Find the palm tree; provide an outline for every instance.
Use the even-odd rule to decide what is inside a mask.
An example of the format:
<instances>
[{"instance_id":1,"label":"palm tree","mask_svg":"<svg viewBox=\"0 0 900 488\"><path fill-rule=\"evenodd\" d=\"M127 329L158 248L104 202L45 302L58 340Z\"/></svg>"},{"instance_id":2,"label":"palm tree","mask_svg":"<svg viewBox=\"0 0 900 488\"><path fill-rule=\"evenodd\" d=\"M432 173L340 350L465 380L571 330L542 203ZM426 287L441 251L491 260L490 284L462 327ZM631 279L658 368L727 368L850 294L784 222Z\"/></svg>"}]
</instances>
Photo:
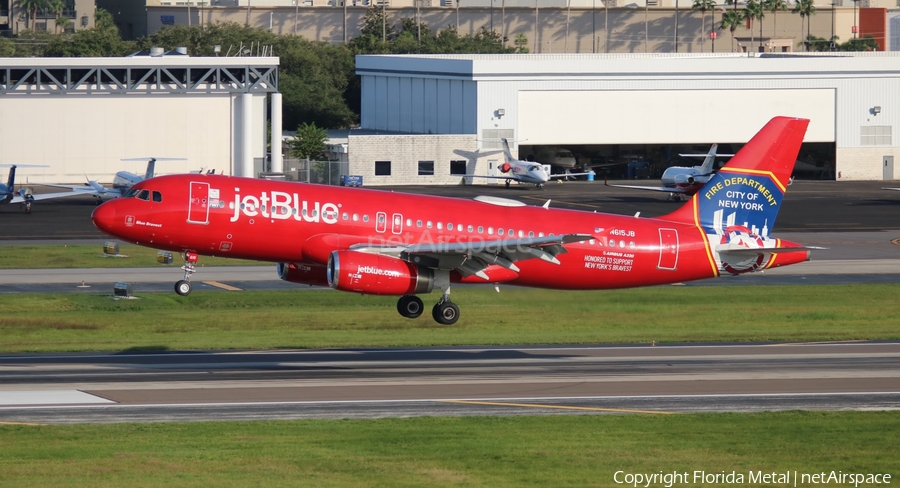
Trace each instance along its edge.
<instances>
[{"instance_id":1,"label":"palm tree","mask_svg":"<svg viewBox=\"0 0 900 488\"><path fill-rule=\"evenodd\" d=\"M60 17L62 13L65 9L65 3L61 0L50 0L48 4L48 9L55 14L55 29L54 33L58 33L59 21Z\"/></svg>"},{"instance_id":2,"label":"palm tree","mask_svg":"<svg viewBox=\"0 0 900 488\"><path fill-rule=\"evenodd\" d=\"M715 10L716 4L715 0L693 0L692 11L701 11L702 15L702 29L701 34L703 37L703 44L705 44L706 37L705 22L705 12L708 10Z\"/></svg>"},{"instance_id":3,"label":"palm tree","mask_svg":"<svg viewBox=\"0 0 900 488\"><path fill-rule=\"evenodd\" d=\"M762 20L764 17L764 9L762 3L756 0L748 0L745 7L744 14L745 17L750 23L749 27L751 35L751 44L747 51L752 50L753 38L753 22L756 18L760 20L760 43L761 45L762 29Z\"/></svg>"},{"instance_id":4,"label":"palm tree","mask_svg":"<svg viewBox=\"0 0 900 488\"><path fill-rule=\"evenodd\" d=\"M785 0L763 0L763 5L766 10L773 13L773 36L777 36L777 12L780 10L787 10L787 4Z\"/></svg>"},{"instance_id":5,"label":"palm tree","mask_svg":"<svg viewBox=\"0 0 900 488\"><path fill-rule=\"evenodd\" d=\"M809 45L808 41L809 33L809 17L815 13L814 0L797 0L792 12L795 13L799 13L801 17L801 36L802 34L802 22L805 17L807 21L807 35L804 39L804 45L809 52Z\"/></svg>"},{"instance_id":6,"label":"palm tree","mask_svg":"<svg viewBox=\"0 0 900 488\"><path fill-rule=\"evenodd\" d=\"M71 20L67 17L61 16L56 19L55 23L55 27L58 28L62 28L63 32L65 33L68 26L72 25L72 24Z\"/></svg>"},{"instance_id":7,"label":"palm tree","mask_svg":"<svg viewBox=\"0 0 900 488\"><path fill-rule=\"evenodd\" d=\"M726 28L730 30L732 40L731 51L734 52L734 32L744 21L744 14L735 10L730 10L723 13L720 29L724 29Z\"/></svg>"},{"instance_id":8,"label":"palm tree","mask_svg":"<svg viewBox=\"0 0 900 488\"><path fill-rule=\"evenodd\" d=\"M29 16L30 15L32 23L32 30L36 29L36 20L37 10L47 8L49 4L49 0L21 0L19 4L26 12L30 12Z\"/></svg>"}]
</instances>

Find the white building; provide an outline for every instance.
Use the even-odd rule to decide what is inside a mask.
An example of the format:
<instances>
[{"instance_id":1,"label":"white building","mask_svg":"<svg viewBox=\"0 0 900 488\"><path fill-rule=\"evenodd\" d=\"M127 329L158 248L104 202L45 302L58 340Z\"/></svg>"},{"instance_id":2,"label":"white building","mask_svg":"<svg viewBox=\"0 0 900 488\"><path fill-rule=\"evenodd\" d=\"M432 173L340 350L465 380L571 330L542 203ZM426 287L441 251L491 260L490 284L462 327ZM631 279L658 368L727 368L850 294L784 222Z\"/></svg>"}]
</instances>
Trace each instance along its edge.
<instances>
[{"instance_id":1,"label":"white building","mask_svg":"<svg viewBox=\"0 0 900 488\"><path fill-rule=\"evenodd\" d=\"M420 135L406 139L390 136L349 136L350 173L364 175L367 184L461 183L460 175L451 172L451 161L467 158L469 174L490 174L489 162L499 156L483 154L496 146L500 136L533 146L602 147L617 145L654 146L684 144L744 144L772 117L780 115L810 118L800 167L816 171L816 177L846 180L880 180L900 177L893 169L893 159L900 155L900 140L893 137L893 128L900 126L900 55L883 52L773 55L705 54L364 56L357 57L357 72L362 78L361 128ZM375 162L390 161L390 176L377 176ZM434 161L434 175L419 173L420 161Z\"/></svg>"},{"instance_id":2,"label":"white building","mask_svg":"<svg viewBox=\"0 0 900 488\"><path fill-rule=\"evenodd\" d=\"M85 176L109 183L115 172L124 169L143 174L142 162L123 163L122 158L177 157L188 160L157 164L157 174L182 173L203 168L238 175L255 175L254 160L265 158L267 112L271 104L273 127L280 131L281 96L277 91L277 58L241 57L193 57L182 55L110 58L0 58L0 164L48 165L20 171L20 175L33 183L84 182ZM271 145L281 147L278 139Z\"/></svg>"}]
</instances>

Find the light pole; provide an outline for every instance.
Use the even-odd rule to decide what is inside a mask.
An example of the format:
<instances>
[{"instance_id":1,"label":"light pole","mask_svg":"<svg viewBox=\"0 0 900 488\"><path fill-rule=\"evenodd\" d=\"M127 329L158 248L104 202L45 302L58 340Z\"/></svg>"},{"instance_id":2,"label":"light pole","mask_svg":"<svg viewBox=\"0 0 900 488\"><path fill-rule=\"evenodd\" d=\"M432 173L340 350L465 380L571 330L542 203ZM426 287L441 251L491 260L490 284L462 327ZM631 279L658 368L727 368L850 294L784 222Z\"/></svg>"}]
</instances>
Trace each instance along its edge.
<instances>
[{"instance_id":1,"label":"light pole","mask_svg":"<svg viewBox=\"0 0 900 488\"><path fill-rule=\"evenodd\" d=\"M854 24L852 27L853 38L856 39L857 37L858 29L857 18L857 14L858 4L859 0L853 0L854 4Z\"/></svg>"},{"instance_id":2,"label":"light pole","mask_svg":"<svg viewBox=\"0 0 900 488\"><path fill-rule=\"evenodd\" d=\"M712 47L712 48L711 52L715 53L715 41L717 37L717 32L713 29L709 34L709 38L711 39Z\"/></svg>"},{"instance_id":3,"label":"light pole","mask_svg":"<svg viewBox=\"0 0 900 488\"><path fill-rule=\"evenodd\" d=\"M679 5L678 0L676 0L675 5L675 15L674 38L674 52L677 53L678 51L678 7Z\"/></svg>"}]
</instances>

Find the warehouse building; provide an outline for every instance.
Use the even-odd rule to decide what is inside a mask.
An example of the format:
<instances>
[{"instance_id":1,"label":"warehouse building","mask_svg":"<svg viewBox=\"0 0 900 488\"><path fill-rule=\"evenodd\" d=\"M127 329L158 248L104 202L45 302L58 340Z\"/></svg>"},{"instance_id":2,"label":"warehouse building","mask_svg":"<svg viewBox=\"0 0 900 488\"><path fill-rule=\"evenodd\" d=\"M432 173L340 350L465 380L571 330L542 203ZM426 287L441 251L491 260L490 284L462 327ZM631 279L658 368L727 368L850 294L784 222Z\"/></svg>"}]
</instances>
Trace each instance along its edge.
<instances>
[{"instance_id":1,"label":"warehouse building","mask_svg":"<svg viewBox=\"0 0 900 488\"><path fill-rule=\"evenodd\" d=\"M553 163L553 151L570 150L582 168L626 168L631 161L648 160L655 172L678 161L677 153L687 149L704 150L712 143L736 150L772 117L782 115L810 118L811 122L795 173L802 178L861 180L895 179L893 161L900 153L893 131L900 121L900 55L877 53L714 54L455 55L357 56L357 72L362 78L361 134L348 136L350 173L363 175L367 184L450 184L488 182L458 174L464 166L467 174L496 175L500 137L515 141L512 151L524 160L530 155L544 163ZM365 131L386 131L390 134L370 134Z\"/></svg>"}]
</instances>

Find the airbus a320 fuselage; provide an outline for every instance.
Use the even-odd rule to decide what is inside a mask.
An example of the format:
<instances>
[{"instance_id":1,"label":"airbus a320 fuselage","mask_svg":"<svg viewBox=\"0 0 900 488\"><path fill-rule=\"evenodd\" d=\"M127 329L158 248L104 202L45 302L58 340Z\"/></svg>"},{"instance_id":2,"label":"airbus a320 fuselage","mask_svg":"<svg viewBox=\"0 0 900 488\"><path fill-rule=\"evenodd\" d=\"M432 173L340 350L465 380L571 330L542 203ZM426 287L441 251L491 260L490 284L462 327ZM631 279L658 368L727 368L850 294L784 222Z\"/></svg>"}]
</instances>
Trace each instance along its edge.
<instances>
[{"instance_id":1,"label":"airbus a320 fuselage","mask_svg":"<svg viewBox=\"0 0 900 488\"><path fill-rule=\"evenodd\" d=\"M176 284L177 293L190 294L190 277L200 254L276 262L280 278L297 283L328 286L347 292L400 296L397 309L404 317L417 318L425 309L418 295L441 289L441 297L431 311L434 319L443 325L457 322L459 309L450 299L451 283L466 282L580 290L634 287L687 281L748 272L805 261L810 256L807 247L769 237L807 126L807 119L774 118L684 206L669 215L652 219L529 206L510 200L494 198L467 200L379 191L199 174L162 176L137 183L124 197L104 203L93 212L95 226L119 239L145 246L183 253L185 277Z\"/></svg>"}]
</instances>

